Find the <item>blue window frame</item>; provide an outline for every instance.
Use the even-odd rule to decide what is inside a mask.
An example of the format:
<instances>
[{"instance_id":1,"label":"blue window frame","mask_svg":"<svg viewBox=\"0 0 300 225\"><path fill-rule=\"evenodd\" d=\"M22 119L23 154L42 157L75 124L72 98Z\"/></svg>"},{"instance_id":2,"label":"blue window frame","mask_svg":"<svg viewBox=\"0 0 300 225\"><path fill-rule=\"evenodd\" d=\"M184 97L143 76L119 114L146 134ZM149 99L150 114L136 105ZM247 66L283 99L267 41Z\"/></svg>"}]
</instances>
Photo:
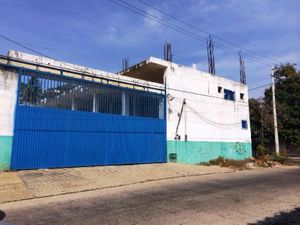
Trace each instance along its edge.
<instances>
[{"instance_id":1,"label":"blue window frame","mask_svg":"<svg viewBox=\"0 0 300 225\"><path fill-rule=\"evenodd\" d=\"M224 89L224 99L228 100L235 101L235 92L228 89Z\"/></svg>"},{"instance_id":2,"label":"blue window frame","mask_svg":"<svg viewBox=\"0 0 300 225\"><path fill-rule=\"evenodd\" d=\"M248 124L247 120L241 120L241 123L242 129L248 129Z\"/></svg>"}]
</instances>

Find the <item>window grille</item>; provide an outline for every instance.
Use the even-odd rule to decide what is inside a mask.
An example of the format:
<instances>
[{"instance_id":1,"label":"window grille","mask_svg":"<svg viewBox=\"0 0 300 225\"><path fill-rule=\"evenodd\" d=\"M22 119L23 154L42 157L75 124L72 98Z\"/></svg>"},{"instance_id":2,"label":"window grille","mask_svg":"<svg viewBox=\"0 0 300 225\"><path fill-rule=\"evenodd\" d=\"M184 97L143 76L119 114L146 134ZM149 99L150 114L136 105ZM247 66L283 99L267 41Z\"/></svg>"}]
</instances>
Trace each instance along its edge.
<instances>
[{"instance_id":1,"label":"window grille","mask_svg":"<svg viewBox=\"0 0 300 225\"><path fill-rule=\"evenodd\" d=\"M228 100L235 101L235 92L228 89L224 89L224 99Z\"/></svg>"},{"instance_id":2,"label":"window grille","mask_svg":"<svg viewBox=\"0 0 300 225\"><path fill-rule=\"evenodd\" d=\"M27 106L42 107L88 112L113 114L127 116L137 116L164 119L164 95L162 94L137 90L93 82L62 76L25 70L20 76L19 99L19 104Z\"/></svg>"}]
</instances>

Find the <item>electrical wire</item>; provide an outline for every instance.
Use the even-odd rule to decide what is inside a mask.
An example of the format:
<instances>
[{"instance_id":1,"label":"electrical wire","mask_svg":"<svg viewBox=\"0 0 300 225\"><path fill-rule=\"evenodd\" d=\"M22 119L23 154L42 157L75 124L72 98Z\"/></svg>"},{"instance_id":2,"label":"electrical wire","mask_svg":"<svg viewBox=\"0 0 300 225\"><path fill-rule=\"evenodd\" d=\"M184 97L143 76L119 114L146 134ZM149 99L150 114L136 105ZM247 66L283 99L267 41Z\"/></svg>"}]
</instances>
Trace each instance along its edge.
<instances>
[{"instance_id":1,"label":"electrical wire","mask_svg":"<svg viewBox=\"0 0 300 225\"><path fill-rule=\"evenodd\" d=\"M154 21L169 28L186 35L188 36L204 42L206 43L207 39L204 37L189 31L171 23L167 22L164 20L139 8L122 0L108 0L113 3L129 10L144 17ZM273 63L271 63L265 60L244 53L244 56L250 60L253 61L270 66L273 66ZM225 50L235 55L238 53L236 50L231 48L227 46L225 46L219 43L216 43L216 46Z\"/></svg>"},{"instance_id":2,"label":"electrical wire","mask_svg":"<svg viewBox=\"0 0 300 225\"><path fill-rule=\"evenodd\" d=\"M63 65L69 66L69 63L68 63L61 61L58 60L50 56L38 51L23 44L6 36L2 34L0 34L0 38L1 38L14 44L30 51L35 53L39 55L55 61L58 62ZM79 72L82 73L83 71L76 69L71 69L75 72Z\"/></svg>"},{"instance_id":3,"label":"electrical wire","mask_svg":"<svg viewBox=\"0 0 300 225\"><path fill-rule=\"evenodd\" d=\"M0 34L0 38L1 38L12 43L17 45L21 47L37 54L51 59L57 61L57 60L50 56L40 52L28 46L35 46L33 47L44 49L48 51L56 52L62 54L73 56L81 57L81 58L97 60L97 61L100 60L86 55L78 54L73 52L63 51L58 49L46 47L44 46L29 44L24 44L11 39L6 36L5 36L2 34ZM110 61L109 63L117 65L115 62ZM107 63L108 65L108 61Z\"/></svg>"},{"instance_id":4,"label":"electrical wire","mask_svg":"<svg viewBox=\"0 0 300 225\"><path fill-rule=\"evenodd\" d=\"M55 61L59 61L52 57L38 51L23 44L5 36L2 34L0 34L0 36L1 38L6 40L23 48L33 52L44 57L51 59ZM202 95L202 96L218 98L223 99L223 98L215 96L207 95L195 92L191 92L178 89L168 88L166 89L170 90L179 91L181 92L193 94L198 95ZM265 85L264 85L252 88L247 91L251 91L265 87L269 86L272 84L267 84ZM60 61L59 62L66 65L68 64ZM80 72L82 71L76 70L74 70Z\"/></svg>"},{"instance_id":5,"label":"electrical wire","mask_svg":"<svg viewBox=\"0 0 300 225\"><path fill-rule=\"evenodd\" d=\"M135 0L137 1L167 16L183 24L196 30L211 36L230 45L246 51L252 53L251 55L254 57L253 54L263 57L263 58L271 60L270 62L275 61L278 63L283 63L273 58L266 57L256 52L243 47L227 40L222 38L218 36L208 32L205 30L193 25L189 23L184 20L178 18L160 9L143 0ZM245 54L245 52L242 53ZM258 57L257 59L259 59Z\"/></svg>"},{"instance_id":6,"label":"electrical wire","mask_svg":"<svg viewBox=\"0 0 300 225\"><path fill-rule=\"evenodd\" d=\"M205 94L204 94L197 92L188 91L179 89L166 87L167 90L169 90L185 93L192 94L202 96L214 98L220 99L225 100L223 99L225 98L216 96ZM237 101L241 103L247 104L247 102L241 101Z\"/></svg>"},{"instance_id":7,"label":"electrical wire","mask_svg":"<svg viewBox=\"0 0 300 225\"><path fill-rule=\"evenodd\" d=\"M58 60L45 54L35 50L34 49L27 46L12 39L7 37L4 35L0 34L0 38L2 38L12 43L22 47L37 54L52 60L57 62L63 65L67 66L67 69L70 65L71 64L66 62L60 61ZM71 71L77 73L83 74L89 76L93 76L93 78L95 74L93 72L76 69L72 68ZM127 83L128 81L120 80L120 77L116 76L115 78L109 78L111 79L118 82L123 82ZM147 87L143 85L145 84L140 84L139 81L133 81L133 82L135 84L133 85ZM147 86L148 90L151 89L157 89L153 86L151 87ZM162 88L160 88L156 90L159 90L160 92L164 92ZM143 80L139 79L142 81L145 81Z\"/></svg>"},{"instance_id":8,"label":"electrical wire","mask_svg":"<svg viewBox=\"0 0 300 225\"><path fill-rule=\"evenodd\" d=\"M88 55L80 54L71 51L67 51L54 48L50 48L45 46L33 44L30 44L26 43L27 46L30 46L35 47L40 49L44 49L48 51L55 52L59 53L59 54L72 56L79 57L84 59L88 59L97 61L101 60L102 64L103 63L103 59L102 58L98 58L92 57ZM104 64L114 65L118 65L115 61L111 61L106 59L105 60Z\"/></svg>"},{"instance_id":9,"label":"electrical wire","mask_svg":"<svg viewBox=\"0 0 300 225\"><path fill-rule=\"evenodd\" d=\"M196 104L208 105L210 106L202 106L205 107L211 107L211 105L225 106L224 105L224 103L220 103L214 102L215 103L208 102L204 102L204 101L200 99L194 100L196 99L192 99L185 97L186 98L179 97L175 97L168 94L167 97L168 95L167 99L168 107L171 108L171 102L174 98L177 102L178 101L180 100L181 102L184 100L192 102ZM232 113L233 110L237 112L238 113L249 113L249 106L248 101L244 101L246 102L238 102L240 103L244 103L246 104L236 106L235 104L231 106L235 107L230 110L226 110L223 108L220 113ZM213 114L217 115L221 114L218 112L209 112L209 115ZM224 100L224 98L222 98L220 99ZM226 108L228 108L227 106Z\"/></svg>"},{"instance_id":10,"label":"electrical wire","mask_svg":"<svg viewBox=\"0 0 300 225\"><path fill-rule=\"evenodd\" d=\"M111 1L113 3L129 10L144 17L154 21L171 29L186 35L202 41L206 42L206 38L195 34L178 26L172 24L163 20L156 16L152 14L150 14L143 10L131 4L125 2L121 0L108 0Z\"/></svg>"},{"instance_id":11,"label":"electrical wire","mask_svg":"<svg viewBox=\"0 0 300 225\"><path fill-rule=\"evenodd\" d=\"M235 37L236 35L226 30L222 27L207 21L208 20L206 20L202 18L200 18L197 14L197 20L199 20L203 23L209 26L210 28L213 27L217 29L222 31L232 37ZM186 10L182 7L179 6L177 2L177 5L175 1L169 1L168 4L172 7L177 9L179 13L191 15L191 12Z\"/></svg>"},{"instance_id":12,"label":"electrical wire","mask_svg":"<svg viewBox=\"0 0 300 225\"><path fill-rule=\"evenodd\" d=\"M6 40L19 46L23 48L33 52L39 55L52 59L52 58L46 55L45 54L35 50L29 47L22 44L21 43L11 39L1 34L0 35L1 38Z\"/></svg>"},{"instance_id":13,"label":"electrical wire","mask_svg":"<svg viewBox=\"0 0 300 225\"><path fill-rule=\"evenodd\" d=\"M238 126L239 124L240 126L240 122L230 123L224 124L226 123L221 123L211 120L206 117L202 115L194 109L187 103L186 102L186 106L191 110L191 112L197 116L202 120L211 125L216 126L221 126L226 129L227 127L227 129L231 129Z\"/></svg>"},{"instance_id":14,"label":"electrical wire","mask_svg":"<svg viewBox=\"0 0 300 225\"><path fill-rule=\"evenodd\" d=\"M255 87L248 90L249 91L251 91L259 89L266 87L270 87L268 86L272 85L272 83L268 83L270 84L267 84Z\"/></svg>"}]
</instances>

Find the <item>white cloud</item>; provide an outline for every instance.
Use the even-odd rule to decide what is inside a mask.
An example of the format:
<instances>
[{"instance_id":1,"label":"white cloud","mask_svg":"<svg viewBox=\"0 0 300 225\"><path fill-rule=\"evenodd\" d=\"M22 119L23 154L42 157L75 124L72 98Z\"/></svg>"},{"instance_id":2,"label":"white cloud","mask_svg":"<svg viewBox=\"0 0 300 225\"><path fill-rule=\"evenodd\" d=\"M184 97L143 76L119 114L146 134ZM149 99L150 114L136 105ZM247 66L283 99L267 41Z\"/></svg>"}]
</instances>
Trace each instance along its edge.
<instances>
[{"instance_id":1,"label":"white cloud","mask_svg":"<svg viewBox=\"0 0 300 225\"><path fill-rule=\"evenodd\" d=\"M147 16L150 18L144 18L144 23L147 27L152 29L155 30L159 27L162 26L157 22L154 20L158 20L162 19L162 14L157 11L153 9L148 9L147 12ZM151 18L153 19L150 19Z\"/></svg>"}]
</instances>

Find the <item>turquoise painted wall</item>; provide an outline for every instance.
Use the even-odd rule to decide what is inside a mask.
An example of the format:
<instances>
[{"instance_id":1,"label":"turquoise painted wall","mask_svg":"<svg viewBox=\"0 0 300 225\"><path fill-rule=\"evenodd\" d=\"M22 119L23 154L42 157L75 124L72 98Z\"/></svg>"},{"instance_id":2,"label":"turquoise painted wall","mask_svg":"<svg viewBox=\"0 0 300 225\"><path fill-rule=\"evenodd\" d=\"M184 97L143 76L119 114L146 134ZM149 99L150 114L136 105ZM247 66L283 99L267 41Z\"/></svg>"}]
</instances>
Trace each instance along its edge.
<instances>
[{"instance_id":1,"label":"turquoise painted wall","mask_svg":"<svg viewBox=\"0 0 300 225\"><path fill-rule=\"evenodd\" d=\"M252 148L251 143L231 142L223 142L187 141L188 142L182 141L167 141L167 145L168 159L169 163L171 161L169 155L173 153L177 153L177 162L195 164L203 162L207 162L210 160L215 159L221 156L225 158L230 159L240 160L252 157Z\"/></svg>"},{"instance_id":2,"label":"turquoise painted wall","mask_svg":"<svg viewBox=\"0 0 300 225\"><path fill-rule=\"evenodd\" d=\"M12 146L12 136L0 136L0 170L2 170L9 169L10 167L11 156Z\"/></svg>"}]
</instances>

